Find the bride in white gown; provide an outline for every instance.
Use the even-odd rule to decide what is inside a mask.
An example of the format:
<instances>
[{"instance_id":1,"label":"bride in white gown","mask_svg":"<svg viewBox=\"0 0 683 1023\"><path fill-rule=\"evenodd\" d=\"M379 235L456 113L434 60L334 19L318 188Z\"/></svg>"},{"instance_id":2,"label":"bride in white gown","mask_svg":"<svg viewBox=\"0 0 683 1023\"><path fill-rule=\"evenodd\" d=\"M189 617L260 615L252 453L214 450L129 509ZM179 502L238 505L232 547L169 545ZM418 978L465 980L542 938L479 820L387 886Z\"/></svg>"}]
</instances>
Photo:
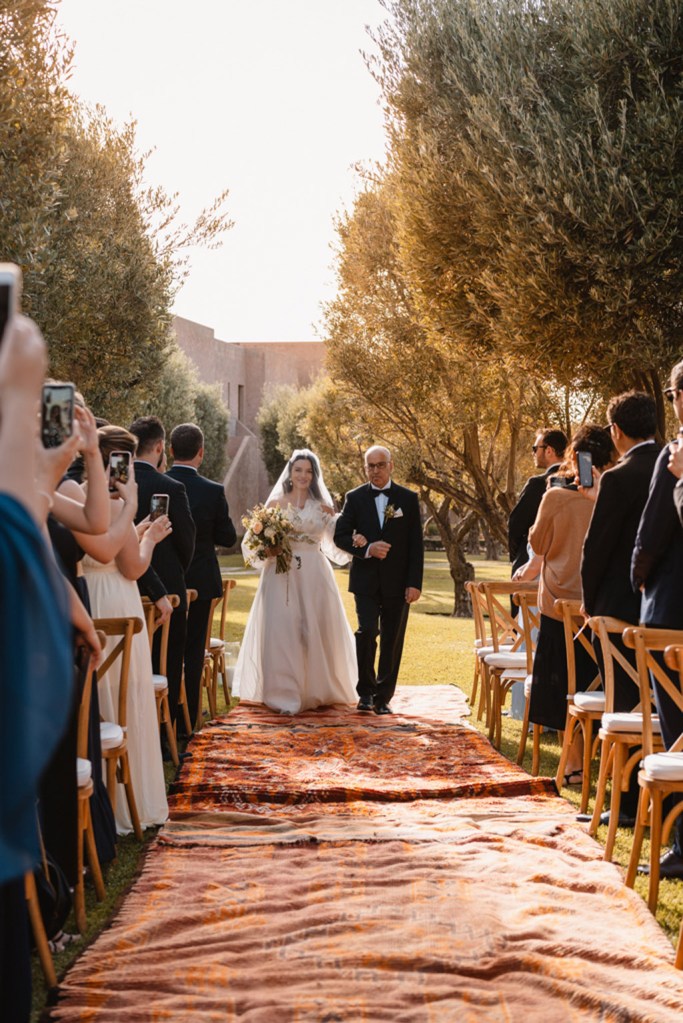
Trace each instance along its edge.
<instances>
[{"instance_id":1,"label":"bride in white gown","mask_svg":"<svg viewBox=\"0 0 683 1023\"><path fill-rule=\"evenodd\" d=\"M295 527L290 537L293 554L290 572L277 574L274 556L261 563L243 543L245 559L263 570L249 617L234 674L232 693L243 700L261 703L283 713L293 713L333 704L356 704L357 667L354 637L346 617L340 595L328 557L340 564L347 563L351 557L334 545L332 540L336 518L329 493L324 485L317 456L307 450L296 450L267 500L267 507L280 506Z\"/></svg>"}]
</instances>

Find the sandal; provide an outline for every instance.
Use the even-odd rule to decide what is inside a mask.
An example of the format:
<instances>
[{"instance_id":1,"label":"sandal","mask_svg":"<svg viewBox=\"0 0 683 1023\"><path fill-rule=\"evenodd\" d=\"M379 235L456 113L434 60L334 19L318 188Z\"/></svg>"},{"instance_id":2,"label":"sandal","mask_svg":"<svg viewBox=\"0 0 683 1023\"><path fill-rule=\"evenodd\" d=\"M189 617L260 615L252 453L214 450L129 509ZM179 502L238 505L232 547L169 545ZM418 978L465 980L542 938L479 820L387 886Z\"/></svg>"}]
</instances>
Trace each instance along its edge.
<instances>
[{"instance_id":1,"label":"sandal","mask_svg":"<svg viewBox=\"0 0 683 1023\"><path fill-rule=\"evenodd\" d=\"M80 935L65 932L60 930L48 943L51 953L56 954L62 952L71 944L80 940Z\"/></svg>"},{"instance_id":2,"label":"sandal","mask_svg":"<svg viewBox=\"0 0 683 1023\"><path fill-rule=\"evenodd\" d=\"M583 783L583 769L578 769L565 774L563 780L563 787L581 786Z\"/></svg>"}]
</instances>

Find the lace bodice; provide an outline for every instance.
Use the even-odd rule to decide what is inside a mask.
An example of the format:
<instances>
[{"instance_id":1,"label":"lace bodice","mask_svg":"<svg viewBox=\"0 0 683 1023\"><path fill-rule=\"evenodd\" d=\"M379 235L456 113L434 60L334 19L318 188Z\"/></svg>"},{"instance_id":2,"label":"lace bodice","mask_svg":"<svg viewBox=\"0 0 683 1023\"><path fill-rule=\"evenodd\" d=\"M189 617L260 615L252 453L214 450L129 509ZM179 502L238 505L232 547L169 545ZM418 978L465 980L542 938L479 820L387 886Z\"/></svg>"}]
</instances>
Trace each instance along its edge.
<instances>
[{"instance_id":1,"label":"lace bodice","mask_svg":"<svg viewBox=\"0 0 683 1023\"><path fill-rule=\"evenodd\" d=\"M332 525L335 521L336 516L325 513L319 501L309 498L303 508L299 509L289 504L285 510L285 514L294 526L295 531L291 536L291 543L301 542L306 543L314 542L319 544L325 535L330 535Z\"/></svg>"}]
</instances>

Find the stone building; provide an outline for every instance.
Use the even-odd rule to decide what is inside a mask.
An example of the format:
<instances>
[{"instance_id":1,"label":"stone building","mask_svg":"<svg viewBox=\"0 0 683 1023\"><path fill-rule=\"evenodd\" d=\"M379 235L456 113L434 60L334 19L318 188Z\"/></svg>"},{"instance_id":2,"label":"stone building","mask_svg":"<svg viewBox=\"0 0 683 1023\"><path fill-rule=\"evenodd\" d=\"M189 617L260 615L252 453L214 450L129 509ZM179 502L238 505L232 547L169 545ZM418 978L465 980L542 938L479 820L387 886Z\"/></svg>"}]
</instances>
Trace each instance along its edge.
<instances>
[{"instance_id":1,"label":"stone building","mask_svg":"<svg viewBox=\"0 0 683 1023\"><path fill-rule=\"evenodd\" d=\"M173 324L178 345L196 366L202 382L221 385L223 399L230 416L228 447L229 468L224 483L232 517L238 529L241 515L256 503L265 499L270 488L260 450L256 418L266 386L283 384L304 387L310 384L324 368L324 343L311 341L295 342L226 342L216 338L213 328L176 316Z\"/></svg>"}]
</instances>

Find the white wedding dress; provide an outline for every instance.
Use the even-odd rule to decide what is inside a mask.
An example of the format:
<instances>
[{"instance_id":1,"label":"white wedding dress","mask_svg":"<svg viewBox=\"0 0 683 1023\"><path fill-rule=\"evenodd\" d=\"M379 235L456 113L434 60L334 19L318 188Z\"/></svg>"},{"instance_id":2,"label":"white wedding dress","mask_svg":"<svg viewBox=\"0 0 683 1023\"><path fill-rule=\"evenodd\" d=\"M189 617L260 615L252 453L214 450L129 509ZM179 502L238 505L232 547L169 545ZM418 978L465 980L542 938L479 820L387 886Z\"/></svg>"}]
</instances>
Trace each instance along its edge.
<instances>
[{"instance_id":1,"label":"white wedding dress","mask_svg":"<svg viewBox=\"0 0 683 1023\"><path fill-rule=\"evenodd\" d=\"M296 528L290 537L294 557L289 573L277 574L274 557L264 563L256 595L249 616L234 675L232 693L246 701L262 703L277 711L289 714L332 704L356 704L357 667L354 638L345 613L332 568L320 545L331 543L336 516L324 513L318 500L309 498L301 510L288 506L285 512Z\"/></svg>"},{"instance_id":2,"label":"white wedding dress","mask_svg":"<svg viewBox=\"0 0 683 1023\"><path fill-rule=\"evenodd\" d=\"M164 823L168 816L168 810L152 674L151 657L147 629L143 626L142 631L133 636L128 682L127 703L127 741L130 771L138 814L143 828ZM122 617L144 617L140 596L136 582L126 579L119 571L114 561L103 565L86 555L83 560L83 568L88 587L93 618ZM98 679L98 692L101 715L105 721L117 722L120 659L116 659L110 671ZM115 815L117 834L129 834L133 829L123 785L117 784ZM119 642L119 637L107 637L106 654Z\"/></svg>"}]
</instances>

